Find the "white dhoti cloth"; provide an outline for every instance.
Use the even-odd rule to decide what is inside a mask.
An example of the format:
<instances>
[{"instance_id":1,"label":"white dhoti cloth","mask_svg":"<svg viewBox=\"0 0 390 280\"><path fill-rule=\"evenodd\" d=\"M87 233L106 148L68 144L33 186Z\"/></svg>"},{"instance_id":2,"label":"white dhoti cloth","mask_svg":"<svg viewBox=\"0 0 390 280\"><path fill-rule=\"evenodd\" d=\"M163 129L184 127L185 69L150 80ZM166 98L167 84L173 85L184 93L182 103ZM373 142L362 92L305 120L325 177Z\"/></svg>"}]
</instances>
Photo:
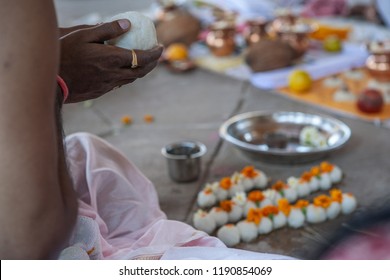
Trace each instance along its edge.
<instances>
[{"instance_id":1,"label":"white dhoti cloth","mask_svg":"<svg viewBox=\"0 0 390 280\"><path fill-rule=\"evenodd\" d=\"M112 146L98 137L85 133L78 133L66 137L66 146L69 168L78 198L79 206L78 218L69 242L69 246L62 251L59 259L226 259L291 259L286 256L251 252L237 249L228 248L217 238L195 229L191 226L183 222L168 220L165 214L160 209L156 191L152 183L124 156Z\"/></svg>"}]
</instances>

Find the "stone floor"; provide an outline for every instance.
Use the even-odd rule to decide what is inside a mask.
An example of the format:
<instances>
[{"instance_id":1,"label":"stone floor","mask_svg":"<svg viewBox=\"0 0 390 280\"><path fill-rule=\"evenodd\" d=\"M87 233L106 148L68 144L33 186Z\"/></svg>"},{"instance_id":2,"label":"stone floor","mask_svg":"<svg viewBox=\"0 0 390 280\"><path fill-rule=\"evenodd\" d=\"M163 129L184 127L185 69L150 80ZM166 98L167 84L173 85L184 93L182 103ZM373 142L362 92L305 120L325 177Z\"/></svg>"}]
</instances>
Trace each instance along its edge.
<instances>
[{"instance_id":1,"label":"stone floor","mask_svg":"<svg viewBox=\"0 0 390 280\"><path fill-rule=\"evenodd\" d=\"M90 103L66 105L64 109L64 122L66 134L81 131L89 132L101 136L120 150L152 181L158 192L161 207L167 214L168 218L191 223L192 215L196 209L196 195L206 182L214 181L226 176L248 164L252 164L266 172L270 177L284 180L293 175L298 175L319 162L297 165L278 165L249 160L219 138L218 129L225 120L236 113L258 110L275 110L298 111L331 115L345 122L352 129L352 137L345 147L326 158L344 169L346 176L343 181L343 191L355 193L360 204L355 216L390 203L390 174L388 170L390 163L390 130L378 127L372 124L338 115L288 99L276 93L259 90L248 83L198 69L184 74L175 74L168 71L164 66L160 65L146 77L112 92ZM313 225L297 230L285 228L248 244L241 244L236 247L255 251L285 254L301 258L310 258L316 246L325 244L336 229L346 225L349 217L341 217L323 224ZM173 182L168 175L166 162L160 151L163 146L169 143L186 139L191 139L203 142L209 151L202 160L203 171L199 180L192 183L181 184ZM110 14L126 8L145 10L152 1L110 1L86 0L82 1L56 0L56 5L60 22L66 24L91 12ZM133 125L123 126L120 118L125 115L132 115ZM144 114L151 114L156 118L152 124L143 121Z\"/></svg>"}]
</instances>

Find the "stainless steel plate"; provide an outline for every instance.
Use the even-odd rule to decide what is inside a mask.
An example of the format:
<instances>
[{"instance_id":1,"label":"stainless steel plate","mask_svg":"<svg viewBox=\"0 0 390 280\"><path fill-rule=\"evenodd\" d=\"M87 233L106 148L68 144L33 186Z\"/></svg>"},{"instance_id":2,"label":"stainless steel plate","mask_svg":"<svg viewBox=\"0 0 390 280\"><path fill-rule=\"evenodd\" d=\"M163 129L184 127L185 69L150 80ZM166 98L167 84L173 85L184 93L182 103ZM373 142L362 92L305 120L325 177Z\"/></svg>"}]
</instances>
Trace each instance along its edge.
<instances>
[{"instance_id":1,"label":"stainless steel plate","mask_svg":"<svg viewBox=\"0 0 390 280\"><path fill-rule=\"evenodd\" d=\"M334 118L321 115L310 114L299 112L267 112L257 111L240 114L233 117L226 121L220 128L219 134L223 139L232 144L239 149L246 155L252 159L276 163L302 163L309 162L320 159L331 152L342 147L349 139L351 135L351 130L346 124ZM307 126L313 126L317 128L321 134L325 136L327 144L325 147L312 147L300 144L299 137L301 130Z\"/></svg>"}]
</instances>

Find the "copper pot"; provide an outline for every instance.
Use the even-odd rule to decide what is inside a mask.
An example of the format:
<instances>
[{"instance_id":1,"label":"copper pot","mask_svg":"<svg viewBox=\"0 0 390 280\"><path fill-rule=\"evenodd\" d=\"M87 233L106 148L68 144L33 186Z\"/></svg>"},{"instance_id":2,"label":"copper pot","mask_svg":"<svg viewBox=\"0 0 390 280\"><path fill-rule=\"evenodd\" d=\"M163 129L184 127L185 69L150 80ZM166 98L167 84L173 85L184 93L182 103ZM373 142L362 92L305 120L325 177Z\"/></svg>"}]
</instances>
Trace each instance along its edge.
<instances>
[{"instance_id":1,"label":"copper pot","mask_svg":"<svg viewBox=\"0 0 390 280\"><path fill-rule=\"evenodd\" d=\"M211 29L206 38L206 43L213 55L220 57L223 56L227 56L231 55L234 51L236 46L235 39L236 31L234 26L225 22L217 22L211 26Z\"/></svg>"},{"instance_id":2,"label":"copper pot","mask_svg":"<svg viewBox=\"0 0 390 280\"><path fill-rule=\"evenodd\" d=\"M304 32L284 31L278 31L277 34L278 38L286 42L294 49L296 54L296 58L299 58L303 56L308 49L309 47L309 40L308 33Z\"/></svg>"},{"instance_id":3,"label":"copper pot","mask_svg":"<svg viewBox=\"0 0 390 280\"><path fill-rule=\"evenodd\" d=\"M268 37L267 31L266 28L268 23L266 20L262 19L255 19L253 20L248 20L246 23L247 26L244 30L244 37L248 46L251 44L259 42L262 38L264 38Z\"/></svg>"},{"instance_id":4,"label":"copper pot","mask_svg":"<svg viewBox=\"0 0 390 280\"><path fill-rule=\"evenodd\" d=\"M390 82L390 42L382 43L384 42L374 43L377 45L369 44L368 49L371 53L366 61L366 68L370 74L373 78L380 82Z\"/></svg>"}]
</instances>

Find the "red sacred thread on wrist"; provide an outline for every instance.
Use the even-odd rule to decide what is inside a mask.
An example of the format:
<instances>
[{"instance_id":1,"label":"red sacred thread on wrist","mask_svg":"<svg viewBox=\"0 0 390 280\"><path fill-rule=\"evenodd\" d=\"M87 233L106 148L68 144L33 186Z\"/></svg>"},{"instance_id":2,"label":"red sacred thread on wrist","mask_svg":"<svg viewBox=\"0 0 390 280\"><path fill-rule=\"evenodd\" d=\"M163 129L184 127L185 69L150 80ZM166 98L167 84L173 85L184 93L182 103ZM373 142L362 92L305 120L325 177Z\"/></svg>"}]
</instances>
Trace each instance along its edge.
<instances>
[{"instance_id":1,"label":"red sacred thread on wrist","mask_svg":"<svg viewBox=\"0 0 390 280\"><path fill-rule=\"evenodd\" d=\"M58 75L57 76L57 82L61 89L63 96L63 102L64 104L67 99L69 94L69 90L64 80Z\"/></svg>"}]
</instances>

